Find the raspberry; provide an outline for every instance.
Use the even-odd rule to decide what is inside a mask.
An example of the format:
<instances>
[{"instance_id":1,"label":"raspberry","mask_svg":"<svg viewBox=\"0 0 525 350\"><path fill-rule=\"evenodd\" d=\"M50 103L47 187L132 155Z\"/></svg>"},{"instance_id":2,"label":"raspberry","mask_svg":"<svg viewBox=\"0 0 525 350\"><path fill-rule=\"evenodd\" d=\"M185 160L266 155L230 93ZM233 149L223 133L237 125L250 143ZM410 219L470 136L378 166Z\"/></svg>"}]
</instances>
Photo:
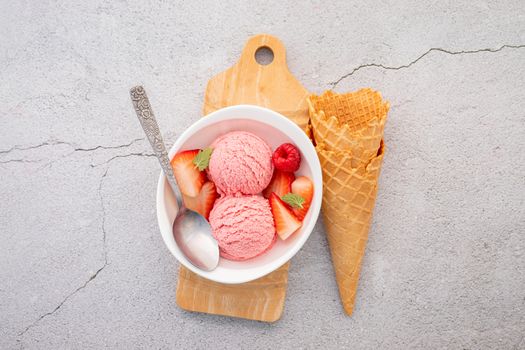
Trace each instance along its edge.
<instances>
[{"instance_id":1,"label":"raspberry","mask_svg":"<svg viewBox=\"0 0 525 350\"><path fill-rule=\"evenodd\" d=\"M299 168L301 160L300 152L294 145L289 143L286 143L279 146L274 152L272 157L273 163L276 169L287 172L295 172Z\"/></svg>"}]
</instances>

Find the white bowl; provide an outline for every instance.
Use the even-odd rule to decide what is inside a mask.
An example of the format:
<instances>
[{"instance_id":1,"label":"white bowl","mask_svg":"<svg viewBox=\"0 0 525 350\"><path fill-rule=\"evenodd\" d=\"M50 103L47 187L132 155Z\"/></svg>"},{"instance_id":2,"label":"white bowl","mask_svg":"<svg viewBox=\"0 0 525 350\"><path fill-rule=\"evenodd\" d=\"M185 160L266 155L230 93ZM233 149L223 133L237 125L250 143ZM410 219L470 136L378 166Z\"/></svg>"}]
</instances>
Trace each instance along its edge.
<instances>
[{"instance_id":1,"label":"white bowl","mask_svg":"<svg viewBox=\"0 0 525 350\"><path fill-rule=\"evenodd\" d=\"M283 143L290 142L296 145L301 152L302 159L300 168L295 174L309 176L314 184L314 193L311 206L303 222L302 227L285 241L278 238L276 244L265 253L255 258L244 261L233 261L221 258L218 267L214 270L209 272L198 269L189 262L178 247L172 235L172 225L178 209L174 197L162 172L159 178L157 190L157 214L159 226L164 242L170 251L182 265L200 276L217 282L231 284L243 283L254 280L268 274L277 269L291 259L305 243L314 227L320 211L322 195L322 174L319 160L314 147L305 133L294 123L280 114L268 109L251 105L237 105L218 110L199 120L187 129L178 139L169 152L170 159L179 151L206 147L219 136L230 131L241 130L256 134L268 143L273 150Z\"/></svg>"}]
</instances>

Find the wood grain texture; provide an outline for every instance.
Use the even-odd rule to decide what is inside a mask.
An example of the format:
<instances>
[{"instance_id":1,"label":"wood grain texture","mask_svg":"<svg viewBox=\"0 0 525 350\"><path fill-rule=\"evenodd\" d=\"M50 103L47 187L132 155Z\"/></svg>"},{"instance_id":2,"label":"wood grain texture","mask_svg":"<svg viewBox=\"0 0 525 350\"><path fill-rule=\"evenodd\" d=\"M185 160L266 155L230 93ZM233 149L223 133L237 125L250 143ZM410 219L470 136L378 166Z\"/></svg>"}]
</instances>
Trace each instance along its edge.
<instances>
[{"instance_id":1,"label":"wood grain texture","mask_svg":"<svg viewBox=\"0 0 525 350\"><path fill-rule=\"evenodd\" d=\"M232 67L212 78L208 83L204 100L204 111L205 115L217 109L238 104L253 104L269 108L288 117L305 130L309 121L308 106L306 100L309 93L289 71L286 62L286 54L284 46L280 40L270 35L258 35L249 39L243 50L239 61ZM273 51L274 57L273 61L267 65L260 65L255 58L255 52L262 47L267 47Z\"/></svg>"},{"instance_id":2,"label":"wood grain texture","mask_svg":"<svg viewBox=\"0 0 525 350\"><path fill-rule=\"evenodd\" d=\"M279 269L268 275L254 281L237 285L222 284L205 279L199 276L182 266L180 268L177 289L177 303L182 308L189 311L200 312L270 322L278 321L282 314L286 293L289 262Z\"/></svg>"},{"instance_id":3,"label":"wood grain texture","mask_svg":"<svg viewBox=\"0 0 525 350\"><path fill-rule=\"evenodd\" d=\"M244 48L239 60L234 66L212 78L207 85L204 102L204 114L206 115L217 109L236 104L255 104L275 110L288 117L299 125L303 130L307 130L309 118L307 101L308 92L289 71L286 64L286 55L284 46L276 37L262 34L250 38ZM187 310L249 319L267 322L273 322L281 318L287 287L289 262L268 275L251 282L238 285L228 285L214 282L200 277L182 266L180 268L177 290L177 302L180 307ZM260 47L267 47L273 51L274 59L270 64L262 66L256 62L255 53Z\"/></svg>"}]
</instances>

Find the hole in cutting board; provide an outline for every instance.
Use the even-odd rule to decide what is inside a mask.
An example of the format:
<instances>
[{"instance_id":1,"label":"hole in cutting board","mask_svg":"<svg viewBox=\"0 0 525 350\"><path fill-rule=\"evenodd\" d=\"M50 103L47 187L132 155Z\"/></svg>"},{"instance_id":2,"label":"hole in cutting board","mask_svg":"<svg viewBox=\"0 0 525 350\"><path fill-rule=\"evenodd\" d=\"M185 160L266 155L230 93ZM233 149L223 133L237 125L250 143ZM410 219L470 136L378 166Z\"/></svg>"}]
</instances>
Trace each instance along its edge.
<instances>
[{"instance_id":1,"label":"hole in cutting board","mask_svg":"<svg viewBox=\"0 0 525 350\"><path fill-rule=\"evenodd\" d=\"M274 58L274 54L272 50L268 47L267 46L263 46L263 47L258 48L255 53L255 58L257 62L261 65L268 65L272 62Z\"/></svg>"}]
</instances>

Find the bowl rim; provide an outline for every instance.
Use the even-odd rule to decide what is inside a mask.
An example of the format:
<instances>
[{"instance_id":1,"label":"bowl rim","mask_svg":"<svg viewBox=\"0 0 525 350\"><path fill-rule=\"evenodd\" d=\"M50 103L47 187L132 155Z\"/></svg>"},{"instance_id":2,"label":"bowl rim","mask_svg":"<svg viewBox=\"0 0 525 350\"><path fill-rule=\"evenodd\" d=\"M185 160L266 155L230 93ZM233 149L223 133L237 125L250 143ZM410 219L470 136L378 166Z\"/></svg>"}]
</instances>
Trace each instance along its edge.
<instances>
[{"instance_id":1,"label":"bowl rim","mask_svg":"<svg viewBox=\"0 0 525 350\"><path fill-rule=\"evenodd\" d=\"M252 120L276 127L272 122L283 123L301 133L308 140L306 147L310 148L308 153L314 156L311 162L310 167L314 184L314 195L310 209L312 213L299 240L277 259L262 267L257 267L258 271L250 271L250 277L246 277L246 272L228 279L218 278L212 271L208 272L199 269L193 265L178 251L171 248L162 232L166 223L169 219L166 213L166 207L164 203L165 177L161 170L157 184L156 203L157 220L163 241L170 252L182 265L203 278L225 284L238 284L252 281L267 275L284 265L302 248L310 236L317 221L320 212L322 199L322 174L320 162L314 147L303 130L288 118L273 110L255 105L242 104L225 107L212 112L196 121L179 136L168 152L170 159L180 149L183 144L203 128L227 120L235 120L239 119ZM256 112L263 112L267 117L255 116ZM239 117L239 112L244 112L243 117Z\"/></svg>"}]
</instances>

